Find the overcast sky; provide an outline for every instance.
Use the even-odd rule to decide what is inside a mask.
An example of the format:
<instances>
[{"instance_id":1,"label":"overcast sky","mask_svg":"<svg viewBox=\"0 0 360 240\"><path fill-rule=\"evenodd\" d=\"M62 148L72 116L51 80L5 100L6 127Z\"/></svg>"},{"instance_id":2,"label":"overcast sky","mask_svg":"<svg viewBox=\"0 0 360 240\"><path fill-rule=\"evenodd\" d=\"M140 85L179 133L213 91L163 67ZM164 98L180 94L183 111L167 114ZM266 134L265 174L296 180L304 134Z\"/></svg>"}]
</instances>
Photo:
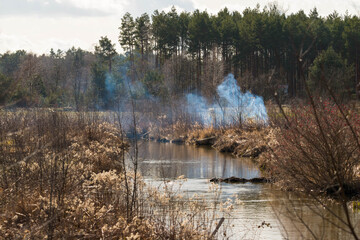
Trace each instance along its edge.
<instances>
[{"instance_id":1,"label":"overcast sky","mask_svg":"<svg viewBox=\"0 0 360 240\"><path fill-rule=\"evenodd\" d=\"M130 12L135 18L145 12L151 14L155 10L168 10L174 5L180 10L192 11L196 9L206 10L210 13L216 14L220 9L227 7L231 10L243 11L247 7L254 8L258 2L262 8L275 1L262 0L176 0L172 1L160 0L153 0L149 1L143 0L0 0L0 53L22 49L36 53L49 53L50 49L67 49L73 46L82 48L86 50L93 51L95 45L101 37L106 35L117 44L117 50L121 49L117 40L122 16L126 12ZM348 10L349 14L360 15L360 0L278 0L276 2L285 13L289 14L302 9L307 13L316 6L320 15L326 16L335 10L342 15Z\"/></svg>"}]
</instances>

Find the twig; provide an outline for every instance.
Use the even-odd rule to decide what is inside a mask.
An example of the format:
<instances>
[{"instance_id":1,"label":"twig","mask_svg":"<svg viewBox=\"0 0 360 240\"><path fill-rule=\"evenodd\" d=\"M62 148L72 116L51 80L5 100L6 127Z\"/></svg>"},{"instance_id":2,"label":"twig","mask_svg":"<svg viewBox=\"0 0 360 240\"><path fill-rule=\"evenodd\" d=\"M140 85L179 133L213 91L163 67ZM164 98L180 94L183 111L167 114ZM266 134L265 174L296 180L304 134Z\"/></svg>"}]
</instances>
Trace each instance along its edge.
<instances>
[{"instance_id":1,"label":"twig","mask_svg":"<svg viewBox=\"0 0 360 240\"><path fill-rule=\"evenodd\" d=\"M212 234L211 234L210 238L213 238L218 231L225 219L226 218L222 217L216 227Z\"/></svg>"}]
</instances>

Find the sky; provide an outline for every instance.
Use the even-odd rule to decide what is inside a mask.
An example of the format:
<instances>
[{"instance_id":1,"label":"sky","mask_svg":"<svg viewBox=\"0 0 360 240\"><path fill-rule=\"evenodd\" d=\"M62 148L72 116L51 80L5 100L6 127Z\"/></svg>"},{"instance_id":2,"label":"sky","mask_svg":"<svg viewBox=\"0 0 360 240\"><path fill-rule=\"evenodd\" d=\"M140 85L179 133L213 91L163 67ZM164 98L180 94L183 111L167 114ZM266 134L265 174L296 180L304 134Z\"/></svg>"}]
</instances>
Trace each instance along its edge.
<instances>
[{"instance_id":1,"label":"sky","mask_svg":"<svg viewBox=\"0 0 360 240\"><path fill-rule=\"evenodd\" d=\"M276 1L262 0L178 0L171 1L161 0L153 0L149 1L143 0L0 0L0 54L9 51L15 51L20 49L39 54L48 54L51 48L66 50L73 46L92 51L97 43L101 36L108 36L116 46L117 50L122 51L118 41L119 29L122 16L128 11L133 17L137 17L146 12L151 15L155 9L168 11L173 5L180 11L207 10L210 14L215 14L226 6L230 10L236 10L242 12L246 7L254 8L259 2L261 9L270 4L276 3L286 14L294 13L302 9L307 13L316 6L320 15L325 16L335 11L341 14L347 13L354 15L360 15L360 0L280 0Z\"/></svg>"}]
</instances>

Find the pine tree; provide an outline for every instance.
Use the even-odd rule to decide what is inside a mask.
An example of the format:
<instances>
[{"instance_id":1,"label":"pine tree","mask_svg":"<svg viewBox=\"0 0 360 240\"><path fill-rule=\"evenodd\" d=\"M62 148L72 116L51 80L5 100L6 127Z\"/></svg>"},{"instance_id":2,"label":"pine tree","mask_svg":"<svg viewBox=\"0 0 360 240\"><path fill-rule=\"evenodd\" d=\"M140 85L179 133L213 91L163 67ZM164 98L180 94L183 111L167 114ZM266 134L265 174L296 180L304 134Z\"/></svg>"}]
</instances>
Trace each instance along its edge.
<instances>
[{"instance_id":1,"label":"pine tree","mask_svg":"<svg viewBox=\"0 0 360 240\"><path fill-rule=\"evenodd\" d=\"M111 75L112 69L112 60L113 58L117 53L115 49L115 44L112 44L110 38L109 40L107 36L103 37L102 36L100 40L99 41L99 45L95 46L95 54L100 57L100 58L103 62L107 62L109 67L109 72Z\"/></svg>"},{"instance_id":2,"label":"pine tree","mask_svg":"<svg viewBox=\"0 0 360 240\"><path fill-rule=\"evenodd\" d=\"M124 50L130 52L130 54L132 54L134 46L135 46L135 24L133 18L130 13L127 12L123 17L121 20L121 27L119 27L120 33L119 38L119 42L121 46L122 46Z\"/></svg>"}]
</instances>

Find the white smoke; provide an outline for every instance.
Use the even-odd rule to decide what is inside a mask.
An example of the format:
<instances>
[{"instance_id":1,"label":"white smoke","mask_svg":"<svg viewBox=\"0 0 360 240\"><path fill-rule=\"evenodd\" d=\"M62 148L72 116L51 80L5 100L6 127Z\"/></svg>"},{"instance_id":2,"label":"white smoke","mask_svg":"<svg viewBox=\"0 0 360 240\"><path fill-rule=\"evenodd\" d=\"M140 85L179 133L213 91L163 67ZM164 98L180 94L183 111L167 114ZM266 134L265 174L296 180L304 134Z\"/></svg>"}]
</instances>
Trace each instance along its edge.
<instances>
[{"instance_id":1,"label":"white smoke","mask_svg":"<svg viewBox=\"0 0 360 240\"><path fill-rule=\"evenodd\" d=\"M209 126L227 125L236 124L240 122L244 122L250 119L257 123L267 124L268 120L267 112L264 104L263 97L255 95L248 92L243 93L238 85L236 80L232 74L229 74L217 88L218 99L214 103L208 104L204 97L193 94L187 94L188 112L194 116L197 121L201 121L204 125Z\"/></svg>"}]
</instances>

